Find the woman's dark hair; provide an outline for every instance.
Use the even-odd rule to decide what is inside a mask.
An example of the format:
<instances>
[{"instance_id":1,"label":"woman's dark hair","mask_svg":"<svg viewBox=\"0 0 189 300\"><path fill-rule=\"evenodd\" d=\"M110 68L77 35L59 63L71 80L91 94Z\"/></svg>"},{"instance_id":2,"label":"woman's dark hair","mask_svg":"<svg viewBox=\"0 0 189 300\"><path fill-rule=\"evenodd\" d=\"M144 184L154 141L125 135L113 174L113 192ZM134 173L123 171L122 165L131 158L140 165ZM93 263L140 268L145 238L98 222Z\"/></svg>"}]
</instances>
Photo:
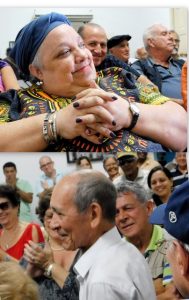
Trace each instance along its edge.
<instances>
[{"instance_id":1,"label":"woman's dark hair","mask_svg":"<svg viewBox=\"0 0 189 300\"><path fill-rule=\"evenodd\" d=\"M157 166L152 169L151 170L149 173L147 180L147 182L150 189L151 187L151 178L154 173L158 171L162 171L170 180L172 179L172 175L170 171L165 167L161 166Z\"/></svg>"},{"instance_id":2,"label":"woman's dark hair","mask_svg":"<svg viewBox=\"0 0 189 300\"><path fill-rule=\"evenodd\" d=\"M0 197L5 198L7 198L10 202L13 208L14 207L18 207L20 204L20 197L16 190L16 188L11 187L13 186L5 185L0 185Z\"/></svg>"},{"instance_id":3,"label":"woman's dark hair","mask_svg":"<svg viewBox=\"0 0 189 300\"><path fill-rule=\"evenodd\" d=\"M47 210L49 209L50 205L50 201L52 193L53 192L46 192L44 196L40 197L38 205L38 207L36 207L36 214L38 215L41 222L44 223L44 217Z\"/></svg>"},{"instance_id":4,"label":"woman's dark hair","mask_svg":"<svg viewBox=\"0 0 189 300\"><path fill-rule=\"evenodd\" d=\"M87 160L91 167L92 169L92 164L90 159L88 158L90 157L84 156L80 156L76 161L76 165L79 166L80 166L82 160L85 160L83 159Z\"/></svg>"},{"instance_id":5,"label":"woman's dark hair","mask_svg":"<svg viewBox=\"0 0 189 300\"><path fill-rule=\"evenodd\" d=\"M3 170L5 170L5 168L9 168L12 167L16 170L17 170L16 167L15 163L11 162L8 162L3 165Z\"/></svg>"}]
</instances>

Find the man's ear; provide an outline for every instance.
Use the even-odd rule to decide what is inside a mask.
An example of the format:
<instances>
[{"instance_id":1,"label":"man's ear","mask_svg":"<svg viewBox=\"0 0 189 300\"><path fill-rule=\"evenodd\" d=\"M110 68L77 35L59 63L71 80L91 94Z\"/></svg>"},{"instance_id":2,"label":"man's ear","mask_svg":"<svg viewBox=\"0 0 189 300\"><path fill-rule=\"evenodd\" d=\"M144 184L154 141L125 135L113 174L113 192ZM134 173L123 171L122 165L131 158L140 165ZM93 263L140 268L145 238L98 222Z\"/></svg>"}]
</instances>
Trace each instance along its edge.
<instances>
[{"instance_id":1,"label":"man's ear","mask_svg":"<svg viewBox=\"0 0 189 300\"><path fill-rule=\"evenodd\" d=\"M95 228L98 227L101 221L102 217L102 209L100 205L98 203L94 202L90 205L90 220L91 228Z\"/></svg>"},{"instance_id":2,"label":"man's ear","mask_svg":"<svg viewBox=\"0 0 189 300\"><path fill-rule=\"evenodd\" d=\"M29 70L32 76L33 76L41 81L43 81L43 74L40 69L31 64L29 66Z\"/></svg>"},{"instance_id":3,"label":"man's ear","mask_svg":"<svg viewBox=\"0 0 189 300\"><path fill-rule=\"evenodd\" d=\"M175 248L175 256L176 262L182 276L189 276L189 255L188 253L178 241L173 241Z\"/></svg>"},{"instance_id":4,"label":"man's ear","mask_svg":"<svg viewBox=\"0 0 189 300\"><path fill-rule=\"evenodd\" d=\"M152 213L154 208L154 203L152 199L149 199L146 204L147 212L149 218Z\"/></svg>"},{"instance_id":5,"label":"man's ear","mask_svg":"<svg viewBox=\"0 0 189 300\"><path fill-rule=\"evenodd\" d=\"M148 45L152 47L154 47L154 39L152 38L148 38Z\"/></svg>"}]
</instances>

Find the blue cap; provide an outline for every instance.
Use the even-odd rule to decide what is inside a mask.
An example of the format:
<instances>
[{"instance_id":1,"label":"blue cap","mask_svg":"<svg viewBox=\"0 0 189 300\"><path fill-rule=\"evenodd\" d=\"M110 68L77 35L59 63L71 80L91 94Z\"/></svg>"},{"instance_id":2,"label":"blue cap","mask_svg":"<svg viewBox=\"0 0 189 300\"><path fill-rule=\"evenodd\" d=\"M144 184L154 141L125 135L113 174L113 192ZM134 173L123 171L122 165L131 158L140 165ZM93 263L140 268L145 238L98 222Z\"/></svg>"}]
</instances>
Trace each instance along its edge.
<instances>
[{"instance_id":1,"label":"blue cap","mask_svg":"<svg viewBox=\"0 0 189 300\"><path fill-rule=\"evenodd\" d=\"M189 246L189 181L186 181L177 188L174 191L170 197L167 203L166 210L165 208L164 223L164 227L168 232L170 234L174 237L182 242L188 244Z\"/></svg>"},{"instance_id":2,"label":"blue cap","mask_svg":"<svg viewBox=\"0 0 189 300\"><path fill-rule=\"evenodd\" d=\"M149 221L152 224L163 225L164 223L164 217L166 205L166 203L162 204L158 206L155 208L150 216Z\"/></svg>"},{"instance_id":3,"label":"blue cap","mask_svg":"<svg viewBox=\"0 0 189 300\"><path fill-rule=\"evenodd\" d=\"M35 19L21 29L16 37L15 44L11 51L9 55L24 74L29 75L29 65L33 60L37 51L45 38L51 30L60 25L65 24L70 25L70 23L66 16L53 12L48 14L40 16L39 18Z\"/></svg>"}]
</instances>

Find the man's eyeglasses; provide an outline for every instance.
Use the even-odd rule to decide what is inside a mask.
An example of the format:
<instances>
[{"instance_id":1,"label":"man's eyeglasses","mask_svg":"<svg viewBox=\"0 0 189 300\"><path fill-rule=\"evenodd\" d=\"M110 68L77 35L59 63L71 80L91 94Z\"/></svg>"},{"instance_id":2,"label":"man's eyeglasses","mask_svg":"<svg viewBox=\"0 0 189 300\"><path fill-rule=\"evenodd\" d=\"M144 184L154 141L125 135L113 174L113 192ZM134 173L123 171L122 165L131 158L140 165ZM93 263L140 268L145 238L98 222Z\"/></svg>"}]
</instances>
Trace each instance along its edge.
<instances>
[{"instance_id":1,"label":"man's eyeglasses","mask_svg":"<svg viewBox=\"0 0 189 300\"><path fill-rule=\"evenodd\" d=\"M8 210L10 207L10 203L8 202L2 202L4 203L0 203L0 210Z\"/></svg>"},{"instance_id":2,"label":"man's eyeglasses","mask_svg":"<svg viewBox=\"0 0 189 300\"><path fill-rule=\"evenodd\" d=\"M41 169L53 163L51 162L49 162L40 166Z\"/></svg>"}]
</instances>

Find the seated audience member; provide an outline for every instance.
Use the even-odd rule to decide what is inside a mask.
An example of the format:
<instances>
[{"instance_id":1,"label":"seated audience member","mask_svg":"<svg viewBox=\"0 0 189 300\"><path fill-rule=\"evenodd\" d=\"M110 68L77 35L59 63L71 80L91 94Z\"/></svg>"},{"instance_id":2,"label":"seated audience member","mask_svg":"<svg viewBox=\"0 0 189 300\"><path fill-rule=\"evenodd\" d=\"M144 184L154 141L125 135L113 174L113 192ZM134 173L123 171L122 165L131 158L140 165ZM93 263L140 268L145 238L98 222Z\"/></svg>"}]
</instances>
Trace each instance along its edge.
<instances>
[{"instance_id":1,"label":"seated audience member","mask_svg":"<svg viewBox=\"0 0 189 300\"><path fill-rule=\"evenodd\" d=\"M168 240L169 246L167 250L167 258L170 264L172 271L174 283L178 290L182 296L182 299L189 299L189 224L188 220L189 210L189 182L187 181L181 185L174 191L169 199L165 210L164 223L165 228L172 237L173 238Z\"/></svg>"},{"instance_id":2,"label":"seated audience member","mask_svg":"<svg viewBox=\"0 0 189 300\"><path fill-rule=\"evenodd\" d=\"M160 165L158 161L154 160L150 155L150 153L144 152L137 152L138 160L138 167L141 169L149 170L150 171L153 167L158 166Z\"/></svg>"},{"instance_id":3,"label":"seated audience member","mask_svg":"<svg viewBox=\"0 0 189 300\"><path fill-rule=\"evenodd\" d=\"M173 186L173 181L171 172L165 167L159 166L157 166L150 170L147 180L149 188L153 191L152 197L156 206L161 205L159 204L165 203L167 202L172 192Z\"/></svg>"},{"instance_id":4,"label":"seated audience member","mask_svg":"<svg viewBox=\"0 0 189 300\"><path fill-rule=\"evenodd\" d=\"M18 215L20 203L20 198L15 189L10 186L0 185L0 222L2 226L0 229L0 261L9 260L17 260L17 261L21 259L24 253L24 249L25 245L30 241L35 241L33 242L39 243L44 241L43 235L39 225L32 223L28 223L19 220Z\"/></svg>"},{"instance_id":5,"label":"seated audience member","mask_svg":"<svg viewBox=\"0 0 189 300\"><path fill-rule=\"evenodd\" d=\"M114 179L120 176L119 168L119 164L118 161L115 156L110 156L106 157L103 161L103 166L105 170L108 174L109 175L109 179L112 181L114 181Z\"/></svg>"},{"instance_id":6,"label":"seated audience member","mask_svg":"<svg viewBox=\"0 0 189 300\"><path fill-rule=\"evenodd\" d=\"M141 169L138 166L138 160L137 153L135 152L125 153L127 152L121 152L117 154L118 161L121 168L123 172L123 175L121 175L114 180L115 185L118 181L123 181L127 180L138 183L139 184L144 187L148 192L149 190L147 183L147 177L149 172L147 170Z\"/></svg>"},{"instance_id":7,"label":"seated audience member","mask_svg":"<svg viewBox=\"0 0 189 300\"><path fill-rule=\"evenodd\" d=\"M177 152L175 155L176 164L175 168L171 170L171 172L173 180L173 186L176 187L183 183L184 182L188 180L188 169L187 165L186 152Z\"/></svg>"},{"instance_id":8,"label":"seated audience member","mask_svg":"<svg viewBox=\"0 0 189 300\"><path fill-rule=\"evenodd\" d=\"M139 48L136 50L136 56L135 54L136 59L146 59L148 56L148 54L145 48L143 47Z\"/></svg>"},{"instance_id":9,"label":"seated audience member","mask_svg":"<svg viewBox=\"0 0 189 300\"><path fill-rule=\"evenodd\" d=\"M20 87L17 80L13 70L9 64L5 61L0 59L0 92L4 92L10 90L8 89L12 89L19 90L20 88Z\"/></svg>"},{"instance_id":10,"label":"seated audience member","mask_svg":"<svg viewBox=\"0 0 189 300\"><path fill-rule=\"evenodd\" d=\"M153 203L145 189L136 183L128 181L127 181L116 184L117 195L116 206L116 224L119 230L125 239L136 246L136 247L144 256L149 264L158 300L163 299L177 299L177 293L172 283L171 271L167 264L166 255L162 254L163 248L158 248L158 243L168 236L167 232L158 225L153 225L149 223L149 217L153 209Z\"/></svg>"},{"instance_id":11,"label":"seated audience member","mask_svg":"<svg viewBox=\"0 0 189 300\"><path fill-rule=\"evenodd\" d=\"M136 78L137 82L146 83L151 83L145 76L141 76L136 70L132 68L125 62L119 59L113 55L112 54L108 54L108 50L107 45L108 39L105 31L100 25L93 23L87 23L78 28L78 32L84 41L85 45L90 51L92 54L94 64L97 71L99 71L112 67L118 67L126 70L130 72Z\"/></svg>"},{"instance_id":12,"label":"seated audience member","mask_svg":"<svg viewBox=\"0 0 189 300\"><path fill-rule=\"evenodd\" d=\"M180 43L180 38L178 34L175 30L170 30L169 33L172 39L174 47L172 53L171 57L175 59L179 59L179 52L178 54ZM181 59L179 60L183 63L185 62Z\"/></svg>"},{"instance_id":13,"label":"seated audience member","mask_svg":"<svg viewBox=\"0 0 189 300\"><path fill-rule=\"evenodd\" d=\"M97 78L97 82L102 89L97 87L95 82L96 74L91 54L85 47L82 40L70 25L68 19L63 15L55 13L50 13L32 21L23 28L16 38L15 45L10 54L22 71L28 74L30 73L40 81L40 85L21 90L14 94L14 99L11 106L3 117L15 122L14 130L16 139L15 143L8 143L9 138L13 136L12 125L1 127L5 137L0 144L7 145L6 150L16 151L37 151L46 149L50 151L87 151L95 152L110 151L114 152L135 150L140 151L163 151L162 145L173 150L182 151L186 148L186 113L184 109L159 94L155 98L153 92L156 87L147 87L142 84L138 91L134 83L131 89L131 78L125 78L129 88L122 86L122 81L118 82L119 87L114 95L115 88L114 80L111 84L111 74ZM63 55L58 55L70 47L74 49L72 57L68 51ZM26 122L20 119L33 116L33 120ZM117 69L117 75L123 77L123 70ZM141 103L128 102L128 96L137 102L145 102ZM137 98L139 90L141 91L141 99ZM62 41L66 40L67 46L63 46ZM43 115L34 118L38 113ZM90 134L88 129L95 131ZM117 80L114 72L113 79ZM9 92L6 97L11 97ZM43 31L38 29L44 27ZM0 150L6 149L2 146ZM6 95L3 93L4 100Z\"/></svg>"},{"instance_id":14,"label":"seated audience member","mask_svg":"<svg viewBox=\"0 0 189 300\"><path fill-rule=\"evenodd\" d=\"M181 88L183 100L183 104L186 111L187 111L187 62L185 62L182 68L181 77Z\"/></svg>"},{"instance_id":15,"label":"seated audience member","mask_svg":"<svg viewBox=\"0 0 189 300\"><path fill-rule=\"evenodd\" d=\"M38 197L42 197L44 195L48 192L52 192L53 189L55 185L64 175L64 173L63 172L59 172L56 170L54 162L50 156L45 155L39 158L39 166L42 172L38 181L37 180L36 189L36 193Z\"/></svg>"},{"instance_id":16,"label":"seated audience member","mask_svg":"<svg viewBox=\"0 0 189 300\"><path fill-rule=\"evenodd\" d=\"M0 265L0 299L3 300L40 300L37 284L30 278L30 276L25 273L21 266L14 262L1 262Z\"/></svg>"},{"instance_id":17,"label":"seated audience member","mask_svg":"<svg viewBox=\"0 0 189 300\"><path fill-rule=\"evenodd\" d=\"M181 72L182 66L184 62L177 59L173 59L171 56L173 51L174 46L172 38L167 28L160 24L154 24L145 31L143 36L143 40L145 48L148 54L148 58L136 61L132 66L136 70L141 74L145 75L150 80L157 85L162 94L168 97L174 98L177 103L183 104L181 92Z\"/></svg>"},{"instance_id":18,"label":"seated audience member","mask_svg":"<svg viewBox=\"0 0 189 300\"><path fill-rule=\"evenodd\" d=\"M51 224L56 224L57 231L62 238L66 233L69 236L61 243L65 249L70 250L82 249L83 253L82 255L74 266L74 270L80 285L79 299L84 300L92 300L101 299L105 300L116 299L127 299L144 300L148 299L155 300L154 290L148 266L145 260L138 250L132 245L126 241L122 241L121 237L115 226L116 200L116 190L113 184L105 175L100 172L89 170L82 170L65 176L55 187L52 194L50 205L52 207L53 213ZM137 271L140 267L140 272Z\"/></svg>"},{"instance_id":19,"label":"seated audience member","mask_svg":"<svg viewBox=\"0 0 189 300\"><path fill-rule=\"evenodd\" d=\"M51 221L53 213L50 207L50 201L51 193L47 193L46 195L40 198L38 206L36 210L40 220L44 226L46 233L47 237L45 243L45 248L40 247L36 243L32 242L26 245L24 253L25 253L24 258L30 262L30 266L27 266L27 271L29 268L29 274L31 274L39 285L39 289L41 300L62 299L77 300L79 299L79 292L78 287L76 281L76 277L73 271L73 265L76 260L77 251L68 251L63 248L62 244L63 240L57 232L56 224L51 228ZM41 272L36 276L37 270ZM63 238L66 239L66 234Z\"/></svg>"},{"instance_id":20,"label":"seated audience member","mask_svg":"<svg viewBox=\"0 0 189 300\"><path fill-rule=\"evenodd\" d=\"M107 45L107 47L110 53L119 59L123 61L128 64L129 63L130 53L129 40L130 42L131 36L129 35L116 35L118 36L114 36L108 40Z\"/></svg>"},{"instance_id":21,"label":"seated audience member","mask_svg":"<svg viewBox=\"0 0 189 300\"><path fill-rule=\"evenodd\" d=\"M92 163L89 157L85 156L81 156L77 159L76 163L77 169L92 169Z\"/></svg>"}]
</instances>

